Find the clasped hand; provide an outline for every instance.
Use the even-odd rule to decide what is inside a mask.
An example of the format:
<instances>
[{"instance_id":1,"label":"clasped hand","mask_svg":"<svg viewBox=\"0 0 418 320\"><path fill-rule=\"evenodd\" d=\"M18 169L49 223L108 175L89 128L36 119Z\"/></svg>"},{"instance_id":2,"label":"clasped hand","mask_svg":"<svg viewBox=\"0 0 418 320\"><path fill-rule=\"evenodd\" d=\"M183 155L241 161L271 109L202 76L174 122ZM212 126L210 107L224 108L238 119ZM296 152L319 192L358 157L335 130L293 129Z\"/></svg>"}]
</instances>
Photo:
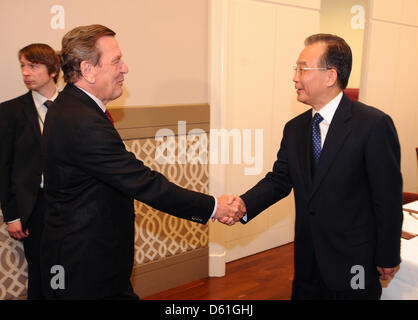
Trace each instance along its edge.
<instances>
[{"instance_id":1,"label":"clasped hand","mask_svg":"<svg viewBox=\"0 0 418 320\"><path fill-rule=\"evenodd\" d=\"M213 219L225 224L231 226L240 220L244 216L246 212L246 208L245 204L241 198L237 196L233 195L223 195L217 199L218 203L217 209Z\"/></svg>"},{"instance_id":2,"label":"clasped hand","mask_svg":"<svg viewBox=\"0 0 418 320\"><path fill-rule=\"evenodd\" d=\"M15 239L18 240L22 240L28 237L29 236L29 232L27 228L25 231L23 231L21 222L22 221L18 220L17 221L10 223L7 224L7 230L10 236Z\"/></svg>"}]
</instances>

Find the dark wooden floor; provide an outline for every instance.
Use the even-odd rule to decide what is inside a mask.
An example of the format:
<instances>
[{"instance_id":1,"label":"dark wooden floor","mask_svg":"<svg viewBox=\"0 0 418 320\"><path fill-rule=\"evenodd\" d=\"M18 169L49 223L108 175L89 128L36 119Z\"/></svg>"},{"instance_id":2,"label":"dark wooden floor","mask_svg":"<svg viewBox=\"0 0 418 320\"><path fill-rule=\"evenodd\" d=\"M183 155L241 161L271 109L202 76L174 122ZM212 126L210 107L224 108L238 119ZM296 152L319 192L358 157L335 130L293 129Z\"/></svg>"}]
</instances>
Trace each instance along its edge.
<instances>
[{"instance_id":1,"label":"dark wooden floor","mask_svg":"<svg viewBox=\"0 0 418 320\"><path fill-rule=\"evenodd\" d=\"M220 278L212 277L199 280L144 298L144 300L254 300L285 300L290 299L293 276L293 243L289 244L231 262L226 264L226 275Z\"/></svg>"}]
</instances>

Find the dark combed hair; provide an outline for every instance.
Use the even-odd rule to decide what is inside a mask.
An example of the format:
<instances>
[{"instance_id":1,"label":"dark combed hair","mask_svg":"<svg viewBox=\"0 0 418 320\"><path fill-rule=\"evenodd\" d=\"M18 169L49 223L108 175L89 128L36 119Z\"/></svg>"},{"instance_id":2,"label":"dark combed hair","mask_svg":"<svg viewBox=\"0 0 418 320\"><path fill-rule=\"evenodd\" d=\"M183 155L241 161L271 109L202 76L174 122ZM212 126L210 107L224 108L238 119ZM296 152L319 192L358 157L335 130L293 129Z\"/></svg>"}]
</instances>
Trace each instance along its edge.
<instances>
[{"instance_id":1,"label":"dark combed hair","mask_svg":"<svg viewBox=\"0 0 418 320\"><path fill-rule=\"evenodd\" d=\"M60 70L60 59L57 53L49 45L42 43L33 43L19 50L18 55L19 60L23 56L24 58L32 63L41 64L46 65L49 75L56 73L54 77L54 82L57 82Z\"/></svg>"},{"instance_id":2,"label":"dark combed hair","mask_svg":"<svg viewBox=\"0 0 418 320\"><path fill-rule=\"evenodd\" d=\"M63 73L65 82L75 83L80 79L81 75L80 65L82 61L88 61L95 65L97 65L100 61L101 53L96 44L97 40L105 36L114 36L117 34L110 29L101 25L95 24L93 25L76 27L67 33L62 40L62 49L60 54Z\"/></svg>"},{"instance_id":3,"label":"dark combed hair","mask_svg":"<svg viewBox=\"0 0 418 320\"><path fill-rule=\"evenodd\" d=\"M351 49L345 40L335 35L329 34L321 34L323 33L310 36L305 40L305 46L307 46L318 42L322 42L326 44L327 48L325 52L322 57L321 61L322 67L333 68L335 69L338 75L338 84L341 89L345 89L347 86L351 71L352 67L352 53Z\"/></svg>"}]
</instances>

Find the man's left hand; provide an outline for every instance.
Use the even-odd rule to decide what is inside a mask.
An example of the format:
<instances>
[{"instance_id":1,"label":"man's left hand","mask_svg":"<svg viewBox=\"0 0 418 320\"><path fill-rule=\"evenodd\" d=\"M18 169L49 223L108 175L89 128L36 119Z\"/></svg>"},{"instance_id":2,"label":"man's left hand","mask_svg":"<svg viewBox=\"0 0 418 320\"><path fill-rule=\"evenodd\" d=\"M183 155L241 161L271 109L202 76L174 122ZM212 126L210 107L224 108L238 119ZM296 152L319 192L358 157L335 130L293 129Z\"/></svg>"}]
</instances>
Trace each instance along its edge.
<instances>
[{"instance_id":1,"label":"man's left hand","mask_svg":"<svg viewBox=\"0 0 418 320\"><path fill-rule=\"evenodd\" d=\"M377 267L377 269L380 275L380 280L390 280L394 275L397 270L397 267L391 268L387 268Z\"/></svg>"}]
</instances>

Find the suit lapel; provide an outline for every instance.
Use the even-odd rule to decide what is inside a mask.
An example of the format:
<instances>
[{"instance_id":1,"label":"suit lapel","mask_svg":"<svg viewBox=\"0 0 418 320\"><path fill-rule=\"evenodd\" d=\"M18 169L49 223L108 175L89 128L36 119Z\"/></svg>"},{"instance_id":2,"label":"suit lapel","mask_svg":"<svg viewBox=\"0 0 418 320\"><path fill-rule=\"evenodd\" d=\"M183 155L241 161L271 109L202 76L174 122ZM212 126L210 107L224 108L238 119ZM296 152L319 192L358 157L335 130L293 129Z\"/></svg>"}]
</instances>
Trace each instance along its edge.
<instances>
[{"instance_id":1,"label":"suit lapel","mask_svg":"<svg viewBox=\"0 0 418 320\"><path fill-rule=\"evenodd\" d=\"M346 138L351 131L351 109L351 101L344 95L336 111L328 131L318 164L314 178L311 196L312 197L321 183L343 145Z\"/></svg>"},{"instance_id":2,"label":"suit lapel","mask_svg":"<svg viewBox=\"0 0 418 320\"><path fill-rule=\"evenodd\" d=\"M297 142L298 150L297 154L301 156L298 157L301 170L302 178L305 183L307 194L309 194L312 187L311 160L311 142L310 144L311 138L311 131L312 113L310 109L302 119L300 130L300 134Z\"/></svg>"},{"instance_id":3,"label":"suit lapel","mask_svg":"<svg viewBox=\"0 0 418 320\"><path fill-rule=\"evenodd\" d=\"M24 107L23 109L26 116L29 124L32 129L34 134L36 138L39 142L40 144L41 138L41 130L38 119L38 115L36 107L34 103L31 91L29 91L24 97Z\"/></svg>"}]
</instances>

